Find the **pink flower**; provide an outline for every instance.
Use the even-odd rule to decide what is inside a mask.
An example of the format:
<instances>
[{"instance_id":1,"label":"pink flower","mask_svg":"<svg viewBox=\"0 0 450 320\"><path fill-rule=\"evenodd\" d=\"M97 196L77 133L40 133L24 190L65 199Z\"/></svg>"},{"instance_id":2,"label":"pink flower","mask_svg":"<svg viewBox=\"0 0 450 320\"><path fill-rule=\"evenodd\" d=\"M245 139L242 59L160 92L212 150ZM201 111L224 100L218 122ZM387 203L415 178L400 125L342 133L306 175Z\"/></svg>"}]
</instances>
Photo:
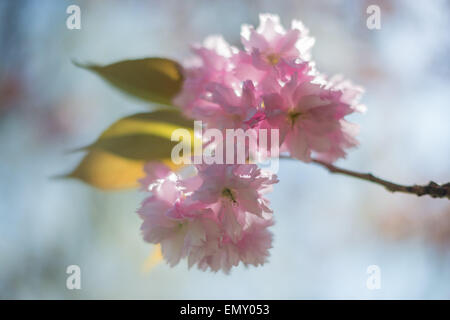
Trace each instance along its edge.
<instances>
[{"instance_id":1,"label":"pink flower","mask_svg":"<svg viewBox=\"0 0 450 320\"><path fill-rule=\"evenodd\" d=\"M169 178L162 181L153 190L153 194L144 201L138 212L144 222L141 227L142 232L145 240L155 244L160 243L164 259L172 266L176 265L182 258L189 256L191 252L207 254L212 253L204 248L209 247L211 250L213 244L217 244L219 236L219 228L213 214L212 210L204 207L201 203L188 202L174 179Z\"/></svg>"},{"instance_id":2,"label":"pink flower","mask_svg":"<svg viewBox=\"0 0 450 320\"><path fill-rule=\"evenodd\" d=\"M231 58L238 50L231 46L220 36L210 36L204 40L203 46L195 45L192 49L196 56L190 61L186 65L184 69L184 75L185 79L181 93L174 99L174 104L178 106L188 115L190 115L192 108L203 103L201 99L203 99L206 92L205 90L209 83L213 82L231 86L235 78L232 73L233 66Z\"/></svg>"},{"instance_id":3,"label":"pink flower","mask_svg":"<svg viewBox=\"0 0 450 320\"><path fill-rule=\"evenodd\" d=\"M145 241L156 244L160 242L164 259L172 266L178 264L181 259L187 258L189 268L196 264L202 269L208 268L214 271L222 270L226 272L240 263L257 266L263 264L268 256L272 238L270 233L267 229L272 223L268 201L261 196L270 190L272 184L277 182L274 176L263 174L256 165L225 165L199 166L199 175L183 179L171 172L166 178L156 180L150 189L151 195L144 200L138 212L143 221L141 228Z\"/></svg>"},{"instance_id":4,"label":"pink flower","mask_svg":"<svg viewBox=\"0 0 450 320\"><path fill-rule=\"evenodd\" d=\"M268 94L263 96L267 122L273 127L280 129L280 136L283 142L281 149L289 152L293 157L306 162L311 161L311 152L319 153L332 160L345 156L344 148L348 148L356 145L356 141L353 137L353 133L348 130L348 126L342 118L356 110L343 99L343 91L330 89L325 84L317 83L312 75L295 74L290 81L280 88L277 93Z\"/></svg>"},{"instance_id":5,"label":"pink flower","mask_svg":"<svg viewBox=\"0 0 450 320\"><path fill-rule=\"evenodd\" d=\"M303 66L302 62L310 60L310 50L314 43L314 39L308 36L308 31L301 22L296 20L292 21L291 29L286 31L281 24L278 16L269 14L262 14L259 16L260 24L255 31L254 26L243 25L241 29L241 37L245 50L252 56L252 63L257 69L269 71L276 67L281 76L292 73L291 69L302 68Z\"/></svg>"},{"instance_id":6,"label":"pink flower","mask_svg":"<svg viewBox=\"0 0 450 320\"><path fill-rule=\"evenodd\" d=\"M215 128L221 130L225 133L225 129L236 129L241 128L245 130L250 126L246 123L254 116L257 111L257 104L254 85L251 81L244 81L242 90L238 95L235 90L221 84L213 82L206 87L211 96L205 99L205 103L197 105L192 112L193 117L206 122L209 128Z\"/></svg>"},{"instance_id":7,"label":"pink flower","mask_svg":"<svg viewBox=\"0 0 450 320\"><path fill-rule=\"evenodd\" d=\"M166 178L171 172L169 168L167 166L160 162L149 162L144 165L144 171L147 175L145 177L139 180L139 182L141 185L142 190L149 191L151 190L154 184L157 180Z\"/></svg>"},{"instance_id":8,"label":"pink flower","mask_svg":"<svg viewBox=\"0 0 450 320\"><path fill-rule=\"evenodd\" d=\"M200 269L205 270L209 269L215 272L221 270L228 273L233 266L237 266L241 261L246 266L250 265L257 266L262 265L266 262L269 255L269 250L272 246L272 235L268 228L274 222L270 219L263 219L247 213L246 219L246 223L241 237L238 241L234 242L229 238L225 238L220 244L218 249L211 255L205 255L202 259L197 262Z\"/></svg>"},{"instance_id":9,"label":"pink flower","mask_svg":"<svg viewBox=\"0 0 450 320\"><path fill-rule=\"evenodd\" d=\"M185 257L190 268L195 265L202 269L229 271L232 267L240 264L257 266L266 262L272 242L272 236L268 229L273 224L272 215L268 200L263 197L278 180L275 175L263 172L255 164L237 163L238 157L236 148L245 147L239 158L243 162L267 155L278 155L277 151L286 152L297 159L308 162L313 157L331 162L346 155L347 149L357 145L356 135L359 128L344 118L354 112L362 112L366 108L359 103L362 89L338 76L329 78L319 73L310 59L310 50L315 40L308 36L308 30L298 21L293 21L290 29L284 29L276 15L262 14L259 27L243 26L241 34L244 51L231 46L218 36L208 37L201 46L194 46L195 58L185 65L183 90L174 100L174 104L180 108L186 116L206 123L205 129L218 129L225 138L227 129L267 129L265 133L252 131L249 138L257 140L257 144L244 139L245 146L233 142L233 146L229 146L223 141L215 141L215 137L203 142L213 150L214 159L222 153L226 162L230 159L225 152L232 148L235 152L234 164L197 165L193 174L188 178L182 178L160 163L150 163L145 166L147 176L140 181L146 191L151 192L138 211L143 221L141 229L145 240L152 243L161 243L164 258L172 267ZM265 152L260 152L261 140L267 143ZM270 137L276 137L279 132L280 143ZM279 129L273 135L271 129Z\"/></svg>"},{"instance_id":10,"label":"pink flower","mask_svg":"<svg viewBox=\"0 0 450 320\"><path fill-rule=\"evenodd\" d=\"M269 255L269 249L272 248L272 234L267 228L273 225L273 219L261 219L254 216L248 215L247 225L244 231L244 235L236 245L238 248L241 259L245 265L250 265L257 266L262 265L266 262Z\"/></svg>"},{"instance_id":11,"label":"pink flower","mask_svg":"<svg viewBox=\"0 0 450 320\"><path fill-rule=\"evenodd\" d=\"M354 85L353 83L348 80L344 79L344 77L340 75L335 75L328 79L327 77L322 75L323 79L325 83L325 88L336 91L341 92L340 101L349 105L356 111L363 113L367 110L366 106L360 104L360 100L364 90L362 87Z\"/></svg>"},{"instance_id":12,"label":"pink flower","mask_svg":"<svg viewBox=\"0 0 450 320\"><path fill-rule=\"evenodd\" d=\"M209 205L214 209L228 236L234 241L240 238L245 222L245 214L248 213L261 217L267 217L267 213L272 213L272 210L268 207L269 203L262 195L270 190L272 184L279 182L275 175L265 174L254 164L230 165L225 165L214 164L212 165L198 165L199 175L203 181L201 185L192 195L193 199Z\"/></svg>"}]
</instances>

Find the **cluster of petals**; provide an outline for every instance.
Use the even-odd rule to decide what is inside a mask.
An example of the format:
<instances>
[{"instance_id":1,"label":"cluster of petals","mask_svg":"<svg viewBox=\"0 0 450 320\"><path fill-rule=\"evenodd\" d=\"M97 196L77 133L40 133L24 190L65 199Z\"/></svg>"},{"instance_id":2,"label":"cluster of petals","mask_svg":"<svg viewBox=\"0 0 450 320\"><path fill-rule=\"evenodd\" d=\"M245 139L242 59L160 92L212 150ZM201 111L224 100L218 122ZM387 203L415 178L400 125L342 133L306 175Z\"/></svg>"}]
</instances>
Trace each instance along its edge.
<instances>
[{"instance_id":1,"label":"cluster of petals","mask_svg":"<svg viewBox=\"0 0 450 320\"><path fill-rule=\"evenodd\" d=\"M277 181L276 176L262 171L255 164L217 165L199 165L195 168L195 174L182 177L182 173L175 173L165 169L159 163L148 163L145 170L152 174L140 181L144 189L151 194L142 203L138 213L143 221L141 229L145 241L156 244L161 244L162 253L165 260L173 267L182 259L186 258L190 267L197 265L200 269L227 272L241 262L245 265L259 266L265 262L269 254L268 250L272 247L272 235L268 229L273 223L268 200L263 197Z\"/></svg>"},{"instance_id":2,"label":"cluster of petals","mask_svg":"<svg viewBox=\"0 0 450 320\"><path fill-rule=\"evenodd\" d=\"M350 114L363 111L365 107L359 104L362 89L339 76L329 77L318 72L311 58L311 50L314 40L300 21L293 21L290 29L284 29L276 15L262 14L257 28L247 25L242 26L241 35L242 49L231 46L220 36L209 36L203 44L193 46L194 57L185 63L183 88L173 102L188 118L202 121L207 129L217 129L224 132L228 129L255 129L278 130L280 151L291 157L308 162L315 157L330 162L346 156L346 150L357 145L356 135L359 128L344 118ZM150 193L137 212L143 220L142 229L143 237L148 242L161 245L164 258L172 267L186 257L189 267L196 265L202 270L227 271L239 264L259 266L266 261L272 244L272 236L268 228L273 224L272 211L263 195L277 182L276 176L262 171L256 164L203 164L194 166L195 173L187 176L172 172L162 164L150 163L145 167L147 176L140 181L144 190Z\"/></svg>"},{"instance_id":3,"label":"cluster of petals","mask_svg":"<svg viewBox=\"0 0 450 320\"><path fill-rule=\"evenodd\" d=\"M277 15L261 14L258 28L247 25L242 25L241 36L243 51L232 46L219 36L208 37L202 45L193 46L195 57L186 63L184 87L174 102L190 118L203 121L207 128L215 128L220 130L240 128L244 130L262 128L279 130L280 142L280 150L295 158L307 162L311 160L311 155L331 162L346 156L346 150L357 145L356 135L358 131L358 127L344 119L347 115L365 108L358 103L363 90L338 76L327 77L317 71L310 52L314 42L301 22L294 20L287 31L281 24Z\"/></svg>"}]
</instances>

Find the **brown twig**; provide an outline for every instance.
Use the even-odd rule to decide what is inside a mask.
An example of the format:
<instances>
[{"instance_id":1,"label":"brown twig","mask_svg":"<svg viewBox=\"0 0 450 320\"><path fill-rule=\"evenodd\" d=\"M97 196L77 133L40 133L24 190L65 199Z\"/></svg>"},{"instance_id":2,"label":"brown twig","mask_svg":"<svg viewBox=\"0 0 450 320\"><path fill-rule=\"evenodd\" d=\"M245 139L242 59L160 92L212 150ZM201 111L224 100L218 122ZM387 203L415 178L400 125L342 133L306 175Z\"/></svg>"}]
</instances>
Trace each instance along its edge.
<instances>
[{"instance_id":1,"label":"brown twig","mask_svg":"<svg viewBox=\"0 0 450 320\"><path fill-rule=\"evenodd\" d=\"M345 169L340 168L326 162L314 159L313 158L312 162L327 169L331 173L340 174L349 176L368 181L384 186L388 191L395 192L400 192L405 193L414 194L418 196L428 195L434 198L446 198L450 199L450 183L440 185L432 181L431 181L426 185L419 185L407 186L401 185L388 181L382 179L377 177L370 173L361 173ZM291 159L293 158L283 157L286 158Z\"/></svg>"}]
</instances>

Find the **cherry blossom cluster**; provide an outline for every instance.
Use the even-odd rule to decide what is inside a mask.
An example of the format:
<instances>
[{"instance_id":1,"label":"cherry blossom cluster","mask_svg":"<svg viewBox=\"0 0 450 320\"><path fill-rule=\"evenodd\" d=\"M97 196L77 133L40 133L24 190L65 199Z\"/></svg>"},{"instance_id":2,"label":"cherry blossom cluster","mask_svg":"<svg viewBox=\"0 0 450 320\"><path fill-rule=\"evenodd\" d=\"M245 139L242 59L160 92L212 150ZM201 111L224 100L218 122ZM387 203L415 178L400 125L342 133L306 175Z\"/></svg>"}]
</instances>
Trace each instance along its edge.
<instances>
[{"instance_id":1,"label":"cherry blossom cluster","mask_svg":"<svg viewBox=\"0 0 450 320\"><path fill-rule=\"evenodd\" d=\"M156 163L149 163L144 167L148 175L140 181L144 189L152 193L143 202L138 212L144 222L141 228L145 241L161 245L163 257L173 267L183 258L187 258L189 267L196 265L203 270L209 269L213 271L222 270L226 272L240 263L257 266L265 263L272 241L272 235L267 229L272 223L268 200L263 197L277 181L274 175L264 173L254 164L232 165L197 165L196 174L182 178L180 174L172 172L164 165Z\"/></svg>"},{"instance_id":2,"label":"cherry blossom cluster","mask_svg":"<svg viewBox=\"0 0 450 320\"><path fill-rule=\"evenodd\" d=\"M293 21L290 29L286 30L281 24L277 16L265 14L260 16L260 24L257 28L247 25L242 26L241 35L243 50L231 46L220 36L209 36L203 44L192 47L196 56L185 63L183 89L173 102L189 118L202 121L206 128L214 128L223 131L229 129L278 129L280 151L293 158L308 162L314 157L329 162L346 156L346 150L357 145L355 137L358 128L344 119L348 114L365 109L358 101L363 90L338 76L329 78L317 71L309 51L315 42L301 22ZM272 243L272 236L267 228L273 224L272 212L263 196L277 180L275 175L263 171L254 164L224 164L196 165L194 174L184 177L159 164L151 163L146 166L147 176L141 181L145 189L152 194L144 201L138 212L143 220L142 229L144 239L150 243L161 244L163 256L170 265L175 265L183 258L187 258L189 266L197 265L200 269L226 272L240 263L257 266L266 262Z\"/></svg>"},{"instance_id":3,"label":"cherry blossom cluster","mask_svg":"<svg viewBox=\"0 0 450 320\"><path fill-rule=\"evenodd\" d=\"M201 46L194 46L193 50L196 56L186 64L184 86L182 92L174 101L188 117L203 121L209 128L226 129L242 129L255 128L278 129L280 136L280 150L289 153L293 157L306 162L310 161L313 153L319 158L331 162L346 155L345 149L356 146L357 126L346 121L344 117L356 111L363 111L364 107L358 103L363 90L338 76L329 78L319 73L311 59L310 50L314 43L314 39L308 36L308 31L300 21L293 20L290 30L284 29L276 15L264 14L260 17L260 26L256 29L248 25L242 25L241 37L244 51L231 46L220 36L209 36Z\"/></svg>"}]
</instances>

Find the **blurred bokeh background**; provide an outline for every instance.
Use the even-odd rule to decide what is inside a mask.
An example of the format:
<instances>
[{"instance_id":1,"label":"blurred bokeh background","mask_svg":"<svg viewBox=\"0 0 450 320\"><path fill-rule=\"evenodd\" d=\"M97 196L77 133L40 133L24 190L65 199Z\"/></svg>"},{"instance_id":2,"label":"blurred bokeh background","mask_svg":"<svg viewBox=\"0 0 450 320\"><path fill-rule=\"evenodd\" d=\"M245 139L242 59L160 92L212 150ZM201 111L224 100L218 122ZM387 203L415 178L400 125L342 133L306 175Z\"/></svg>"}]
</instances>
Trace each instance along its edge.
<instances>
[{"instance_id":1,"label":"blurred bokeh background","mask_svg":"<svg viewBox=\"0 0 450 320\"><path fill-rule=\"evenodd\" d=\"M257 24L260 11L279 14L286 27L292 19L301 19L316 39L313 55L319 70L328 74L341 73L367 89L362 101L368 106L367 114L354 116L351 120L361 125L360 148L350 151L347 159L339 161L338 165L360 171L370 171L382 177L404 184L450 181L450 79L449 58L450 3L446 1L375 1L250 1L232 0L210 1L112 1L0 0L0 298L78 299L82 298L203 299L260 299L345 298L368 299L391 298L450 298L450 201L390 193L376 185L342 176L331 175L319 167L291 161L281 164L279 174L280 182L269 196L275 213L274 244L269 262L263 268L235 268L230 275L188 270L185 262L172 269L162 262L148 271L143 265L154 247L142 241L139 230L140 221L135 211L143 197L138 191L102 192L75 180L51 180L52 176L71 171L83 155L66 152L91 142L113 121L133 113L148 110L150 106L121 94L93 74L75 67L70 60L101 63L151 56L164 56L181 60L189 55L189 44L200 41L209 34L222 34L232 44L238 45L241 23ZM82 290L66 290L66 267L73 264L80 265L82 274ZM68 30L66 8L72 4L80 5L82 30ZM366 9L371 3L381 7L381 30L368 30ZM368 265L378 265L381 270L381 290L367 290Z\"/></svg>"}]
</instances>

